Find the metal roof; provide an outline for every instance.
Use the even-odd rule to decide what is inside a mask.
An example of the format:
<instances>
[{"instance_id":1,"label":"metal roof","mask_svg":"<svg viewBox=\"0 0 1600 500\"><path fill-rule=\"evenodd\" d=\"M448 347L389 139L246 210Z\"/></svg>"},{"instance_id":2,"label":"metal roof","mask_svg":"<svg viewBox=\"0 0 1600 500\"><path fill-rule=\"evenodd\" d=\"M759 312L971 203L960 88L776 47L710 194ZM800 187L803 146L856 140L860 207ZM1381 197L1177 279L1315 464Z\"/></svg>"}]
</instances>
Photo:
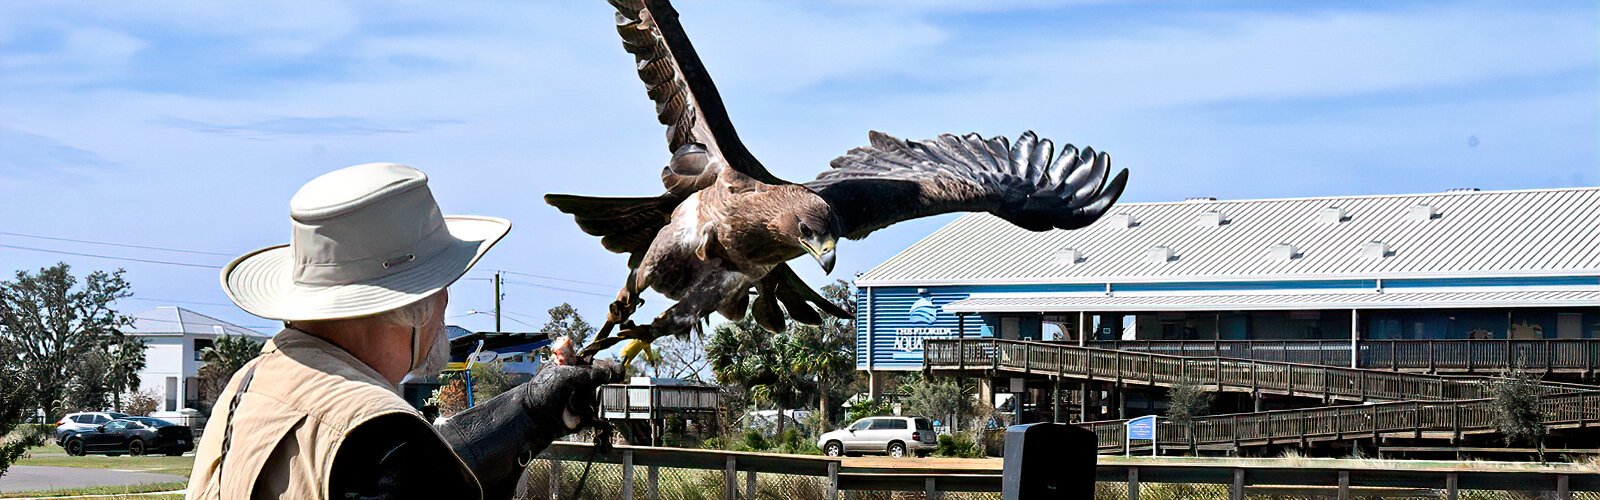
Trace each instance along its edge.
<instances>
[{"instance_id":1,"label":"metal roof","mask_svg":"<svg viewBox=\"0 0 1600 500\"><path fill-rule=\"evenodd\" d=\"M1224 294L1200 295L1166 294L1099 296L1045 296L1017 294L978 296L944 305L944 311L963 313L1069 311L1111 311L1128 312L1151 311L1351 309L1460 308L1589 306L1600 304L1600 290L1510 291L1363 293Z\"/></svg>"},{"instance_id":2,"label":"metal roof","mask_svg":"<svg viewBox=\"0 0 1600 500\"><path fill-rule=\"evenodd\" d=\"M1095 224L1076 231L1029 232L988 214L966 214L859 277L858 286L1043 283L1083 283L1192 280L1263 280L1374 277L1600 275L1600 187L1562 189L1221 201L1209 200L1119 204ZM1271 250L1279 243L1291 245L1293 251Z\"/></svg>"},{"instance_id":3,"label":"metal roof","mask_svg":"<svg viewBox=\"0 0 1600 500\"><path fill-rule=\"evenodd\" d=\"M268 335L177 306L160 306L131 315L133 323L130 328L123 330L123 334L139 336L224 335L246 336L256 338L264 338Z\"/></svg>"}]
</instances>

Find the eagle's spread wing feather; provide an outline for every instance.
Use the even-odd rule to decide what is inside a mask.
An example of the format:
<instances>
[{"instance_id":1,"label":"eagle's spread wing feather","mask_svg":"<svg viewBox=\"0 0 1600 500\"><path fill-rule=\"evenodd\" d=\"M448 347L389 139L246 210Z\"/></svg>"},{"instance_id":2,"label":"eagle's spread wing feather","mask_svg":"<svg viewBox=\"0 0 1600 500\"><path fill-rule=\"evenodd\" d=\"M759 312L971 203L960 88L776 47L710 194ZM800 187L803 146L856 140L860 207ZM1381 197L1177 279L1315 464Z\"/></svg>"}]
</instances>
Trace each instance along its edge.
<instances>
[{"instance_id":1,"label":"eagle's spread wing feather","mask_svg":"<svg viewBox=\"0 0 1600 500\"><path fill-rule=\"evenodd\" d=\"M858 240L873 231L906 220L956 211L982 211L991 213L1027 230L1076 229L1094 222L1122 193L1128 173L1124 169L1108 181L1110 155L1067 145L1056 158L1050 140L1040 140L1029 130L1011 145L1002 137L986 139L973 133L962 137L947 134L931 140L906 141L876 131L869 133L870 146L854 149L831 162L833 168L805 185L829 202L842 226L841 235Z\"/></svg>"},{"instance_id":2,"label":"eagle's spread wing feather","mask_svg":"<svg viewBox=\"0 0 1600 500\"><path fill-rule=\"evenodd\" d=\"M666 134L669 149L674 155L672 162L662 172L663 182L672 193L684 195L711 185L725 166L766 184L788 184L767 171L739 140L714 84L694 50L678 19L677 12L665 0L610 0L617 11L617 28L627 51L635 56L639 75L646 86L648 96L655 102L659 122L668 127Z\"/></svg>"}]
</instances>

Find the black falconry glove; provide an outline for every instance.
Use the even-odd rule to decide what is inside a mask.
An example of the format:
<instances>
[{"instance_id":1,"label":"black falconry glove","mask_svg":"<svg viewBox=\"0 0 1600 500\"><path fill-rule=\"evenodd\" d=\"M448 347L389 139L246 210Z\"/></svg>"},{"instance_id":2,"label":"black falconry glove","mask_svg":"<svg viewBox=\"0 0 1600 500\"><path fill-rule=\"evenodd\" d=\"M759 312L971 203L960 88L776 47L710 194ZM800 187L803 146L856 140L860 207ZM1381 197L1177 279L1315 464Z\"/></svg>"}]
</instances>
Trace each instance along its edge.
<instances>
[{"instance_id":1,"label":"black falconry glove","mask_svg":"<svg viewBox=\"0 0 1600 500\"><path fill-rule=\"evenodd\" d=\"M526 460L541 452L557 438L582 428L602 424L598 419L598 388L602 385L621 381L624 374L620 364L604 360L581 366L547 364L529 381L455 416L438 428L453 449L476 475L484 490L486 499L509 498L514 491Z\"/></svg>"}]
</instances>

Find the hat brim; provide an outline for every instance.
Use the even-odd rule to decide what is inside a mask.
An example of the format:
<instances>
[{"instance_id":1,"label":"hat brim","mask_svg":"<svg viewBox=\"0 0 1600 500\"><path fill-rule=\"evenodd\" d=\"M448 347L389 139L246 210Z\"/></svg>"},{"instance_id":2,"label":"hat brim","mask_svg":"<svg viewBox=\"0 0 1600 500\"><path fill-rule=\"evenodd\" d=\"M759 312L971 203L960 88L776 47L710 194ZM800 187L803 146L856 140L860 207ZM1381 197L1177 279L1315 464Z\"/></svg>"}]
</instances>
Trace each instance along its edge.
<instances>
[{"instance_id":1,"label":"hat brim","mask_svg":"<svg viewBox=\"0 0 1600 500\"><path fill-rule=\"evenodd\" d=\"M456 241L426 260L407 264L403 270L362 283L322 286L296 284L293 278L294 256L288 245L269 247L242 256L225 267L221 274L222 288L232 301L247 312L264 318L288 321L306 321L351 318L373 315L400 308L432 295L458 280L496 243L510 230L511 222L500 218L469 216L444 216L446 227Z\"/></svg>"}]
</instances>

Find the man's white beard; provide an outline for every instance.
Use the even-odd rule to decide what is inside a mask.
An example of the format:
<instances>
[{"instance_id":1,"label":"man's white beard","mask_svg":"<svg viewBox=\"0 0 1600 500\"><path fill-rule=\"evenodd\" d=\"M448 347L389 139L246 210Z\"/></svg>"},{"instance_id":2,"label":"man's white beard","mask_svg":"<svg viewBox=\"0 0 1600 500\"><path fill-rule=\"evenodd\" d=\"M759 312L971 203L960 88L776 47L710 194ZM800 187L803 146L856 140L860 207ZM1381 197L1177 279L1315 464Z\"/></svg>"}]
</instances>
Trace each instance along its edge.
<instances>
[{"instance_id":1,"label":"man's white beard","mask_svg":"<svg viewBox=\"0 0 1600 500\"><path fill-rule=\"evenodd\" d=\"M449 362L450 350L445 328L441 324L435 337L435 341L429 346L428 350L421 358L419 363L403 377L401 384L416 380L425 379L438 376L447 366Z\"/></svg>"}]
</instances>

